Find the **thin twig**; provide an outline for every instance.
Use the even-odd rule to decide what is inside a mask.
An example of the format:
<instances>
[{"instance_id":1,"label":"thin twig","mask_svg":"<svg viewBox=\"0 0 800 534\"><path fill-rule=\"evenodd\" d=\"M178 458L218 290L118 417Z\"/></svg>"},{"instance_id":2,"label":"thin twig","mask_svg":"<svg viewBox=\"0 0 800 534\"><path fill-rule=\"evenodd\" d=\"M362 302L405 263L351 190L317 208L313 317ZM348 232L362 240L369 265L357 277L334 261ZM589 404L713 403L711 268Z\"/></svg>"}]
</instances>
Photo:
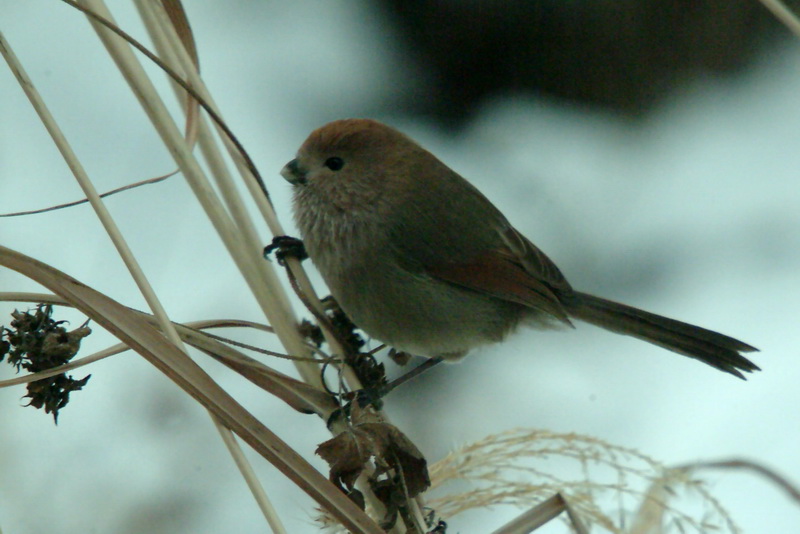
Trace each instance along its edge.
<instances>
[{"instance_id":1,"label":"thin twig","mask_svg":"<svg viewBox=\"0 0 800 534\"><path fill-rule=\"evenodd\" d=\"M143 186L157 183L163 181L179 172L178 169L168 174L144 180L131 184L126 185L98 195L102 199L118 193ZM71 207L89 202L88 197L83 199L50 207L17 212L0 214L0 218L5 217L12 217L30 215L43 213Z\"/></svg>"},{"instance_id":2,"label":"thin twig","mask_svg":"<svg viewBox=\"0 0 800 534\"><path fill-rule=\"evenodd\" d=\"M307 297L305 293L299 286L298 282L291 269L286 268L287 277L293 290L306 308L315 317L322 327L328 330L333 336L337 337L337 341L344 347L347 345L339 338L328 316L323 313L314 306Z\"/></svg>"},{"instance_id":3,"label":"thin twig","mask_svg":"<svg viewBox=\"0 0 800 534\"><path fill-rule=\"evenodd\" d=\"M0 389L4 388L33 382L61 374L71 370L76 369L106 358L129 350L129 347L120 343L90 355L72 361L66 364L42 371L28 374L5 380L0 381Z\"/></svg>"}]
</instances>

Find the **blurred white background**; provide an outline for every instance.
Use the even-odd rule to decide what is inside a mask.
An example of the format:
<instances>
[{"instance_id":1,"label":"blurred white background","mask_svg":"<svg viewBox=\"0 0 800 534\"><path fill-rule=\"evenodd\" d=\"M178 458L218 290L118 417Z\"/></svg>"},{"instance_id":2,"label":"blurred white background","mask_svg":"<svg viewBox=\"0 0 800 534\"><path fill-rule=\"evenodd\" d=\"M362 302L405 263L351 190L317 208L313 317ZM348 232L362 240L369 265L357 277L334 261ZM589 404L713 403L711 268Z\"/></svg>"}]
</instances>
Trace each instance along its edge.
<instances>
[{"instance_id":1,"label":"blurred white background","mask_svg":"<svg viewBox=\"0 0 800 534\"><path fill-rule=\"evenodd\" d=\"M525 235L547 252L577 288L732 335L762 349L753 359L764 369L745 382L647 344L583 325L568 333L523 331L501 346L482 348L459 365L443 366L388 398L387 411L432 463L457 445L520 426L586 434L637 449L668 464L736 457L760 461L799 483L800 327L798 320L800 256L800 42L793 41L764 55L740 77L693 81L644 119L633 120L529 95L510 95L485 102L456 133L391 106L394 98L426 98L380 14L367 3L303 2L231 2L188 6L205 79L229 124L257 162L287 228L292 229L288 185L277 174L311 129L335 118L370 115L407 132L481 189ZM89 386L75 394L54 427L51 416L23 407L24 387L0 389L0 528L3 533L264 532L266 525L204 411L136 354L128 353L91 365ZM0 25L100 191L171 171L175 167L84 18L65 4L45 0L2 1ZM260 320L255 304L180 175L162 183L109 198L108 205L174 320L232 317ZM34 216L0 219L0 243L54 266L129 306L145 307L91 210L83 206ZM0 70L0 213L39 208L80 198L82 194L5 65ZM772 485L745 473L708 473L709 487L746 533L797 531L800 509ZM320 420L298 414L219 367L209 365L214 376L305 457L324 469L312 451L328 436ZM290 532L316 532L311 501L267 463L251 455ZM489 532L521 511L498 507L490 512L451 519L449 532ZM139 19L126 1L110 3L122 27L143 39ZM0 291L41 290L34 282L0 269ZM114 342L98 328L84 343L84 355ZM82 316L61 309L59 316L80 325ZM247 340L269 346L275 342L254 335ZM0 379L13 377L12 368L1 365ZM1 325L15 305L2 304ZM546 532L565 532L557 523Z\"/></svg>"}]
</instances>

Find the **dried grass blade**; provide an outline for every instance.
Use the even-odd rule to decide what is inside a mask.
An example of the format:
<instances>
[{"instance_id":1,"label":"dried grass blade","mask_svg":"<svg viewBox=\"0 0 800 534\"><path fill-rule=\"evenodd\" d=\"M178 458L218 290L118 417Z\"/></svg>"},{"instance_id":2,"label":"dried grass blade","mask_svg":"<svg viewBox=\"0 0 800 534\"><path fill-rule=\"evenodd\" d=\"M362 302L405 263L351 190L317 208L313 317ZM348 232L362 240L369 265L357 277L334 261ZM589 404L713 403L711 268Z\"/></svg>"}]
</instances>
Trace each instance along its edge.
<instances>
[{"instance_id":1,"label":"dried grass blade","mask_svg":"<svg viewBox=\"0 0 800 534\"><path fill-rule=\"evenodd\" d=\"M162 0L161 3L182 43L198 70L199 70L199 60L195 40L187 16L180 0Z\"/></svg>"},{"instance_id":2,"label":"dried grass blade","mask_svg":"<svg viewBox=\"0 0 800 534\"><path fill-rule=\"evenodd\" d=\"M110 13L100 0L81 0L81 9L92 13L91 23L160 135L181 169L183 174L243 275L250 289L287 350L294 354L303 354L306 348L296 331L296 325L288 298L274 270L260 257L261 245L242 233L223 206L202 169L179 132L165 105L130 48L127 39L120 38ZM310 370L300 369L304 379L310 382L318 381L318 375ZM165 69L172 71L148 51L148 56ZM72 0L62 0L73 5ZM185 85L186 90L191 90L190 85Z\"/></svg>"},{"instance_id":3,"label":"dried grass blade","mask_svg":"<svg viewBox=\"0 0 800 534\"><path fill-rule=\"evenodd\" d=\"M785 3L780 0L760 0L763 5L780 21L789 29L794 33L796 37L800 37L800 19L787 7Z\"/></svg>"},{"instance_id":4,"label":"dried grass blade","mask_svg":"<svg viewBox=\"0 0 800 534\"><path fill-rule=\"evenodd\" d=\"M316 413L326 420L339 406L331 395L315 387L272 369L260 362L202 333L179 325L178 330L181 336L186 342L204 352L240 374L258 386L279 398L298 411L305 413Z\"/></svg>"},{"instance_id":5,"label":"dried grass blade","mask_svg":"<svg viewBox=\"0 0 800 534\"><path fill-rule=\"evenodd\" d=\"M180 42L197 71L200 71L199 58L193 33L184 9L180 0L161 0L162 7ZM198 129L200 125L199 102L172 80L173 85L177 91L186 111L185 135L188 145L193 147L196 143L198 136ZM166 60L164 50L159 50L159 56ZM145 25L150 28L145 19ZM170 62L173 67L175 62ZM156 43L158 49L158 41Z\"/></svg>"},{"instance_id":6,"label":"dried grass blade","mask_svg":"<svg viewBox=\"0 0 800 534\"><path fill-rule=\"evenodd\" d=\"M566 510L565 502L560 494L556 494L533 507L499 529L495 530L493 534L527 534L546 524Z\"/></svg>"},{"instance_id":7,"label":"dried grass blade","mask_svg":"<svg viewBox=\"0 0 800 534\"><path fill-rule=\"evenodd\" d=\"M232 320L206 320L186 325L173 323L182 340L211 356L285 402L295 409L305 413L316 413L326 420L339 406L329 394L314 387L268 367L264 364L204 334L198 329L211 327L234 326L256 328L270 331L269 327L248 321ZM0 389L39 380L87 365L130 349L125 344L117 344L103 350L49 370L0 381ZM0 301L14 301L60 305L71 305L60 296L38 293L0 293ZM150 323L155 324L154 317L141 312L137 312Z\"/></svg>"},{"instance_id":8,"label":"dried grass blade","mask_svg":"<svg viewBox=\"0 0 800 534\"><path fill-rule=\"evenodd\" d=\"M47 265L0 245L0 264L31 278L65 299L146 359L199 402L322 506L330 511L343 525L357 533L382 533L381 529L361 510L298 454L240 405L194 362L137 313L61 272Z\"/></svg>"},{"instance_id":9,"label":"dried grass blade","mask_svg":"<svg viewBox=\"0 0 800 534\"><path fill-rule=\"evenodd\" d=\"M560 492L556 494L533 507L502 527L494 531L493 534L527 534L548 523L563 512L566 512L576 534L589 534L588 529L564 496Z\"/></svg>"}]
</instances>

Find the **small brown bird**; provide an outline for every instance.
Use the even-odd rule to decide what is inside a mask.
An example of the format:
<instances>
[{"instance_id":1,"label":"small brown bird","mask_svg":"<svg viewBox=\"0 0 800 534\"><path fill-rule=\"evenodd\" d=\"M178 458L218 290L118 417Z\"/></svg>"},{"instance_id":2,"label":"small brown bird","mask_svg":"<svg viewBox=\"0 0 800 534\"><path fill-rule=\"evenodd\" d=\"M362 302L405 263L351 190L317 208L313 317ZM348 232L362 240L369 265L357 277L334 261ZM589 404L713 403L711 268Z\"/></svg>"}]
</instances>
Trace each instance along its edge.
<instances>
[{"instance_id":1,"label":"small brown bird","mask_svg":"<svg viewBox=\"0 0 800 534\"><path fill-rule=\"evenodd\" d=\"M519 325L572 325L571 319L578 319L623 335L629 335L701 361L738 377L760 368L739 353L758 350L732 337L573 290L556 265L508 222L499 210L471 184L407 136L377 121L364 119L336 120L312 132L280 174L294 185L294 214L308 253L341 307L367 334L400 350L427 357L456 361L476 346L500 341Z\"/></svg>"}]
</instances>

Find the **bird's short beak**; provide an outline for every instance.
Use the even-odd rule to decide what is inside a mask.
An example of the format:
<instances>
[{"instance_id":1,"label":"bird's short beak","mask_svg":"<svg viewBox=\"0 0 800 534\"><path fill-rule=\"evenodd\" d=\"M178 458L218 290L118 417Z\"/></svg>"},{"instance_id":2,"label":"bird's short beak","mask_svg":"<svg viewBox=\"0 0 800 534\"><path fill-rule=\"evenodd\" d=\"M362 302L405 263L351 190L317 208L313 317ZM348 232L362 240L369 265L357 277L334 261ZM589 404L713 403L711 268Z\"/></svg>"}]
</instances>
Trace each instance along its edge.
<instances>
[{"instance_id":1,"label":"bird's short beak","mask_svg":"<svg viewBox=\"0 0 800 534\"><path fill-rule=\"evenodd\" d=\"M306 183L306 172L299 168L298 159L293 159L284 166L280 173L286 180L294 185L302 185Z\"/></svg>"}]
</instances>

